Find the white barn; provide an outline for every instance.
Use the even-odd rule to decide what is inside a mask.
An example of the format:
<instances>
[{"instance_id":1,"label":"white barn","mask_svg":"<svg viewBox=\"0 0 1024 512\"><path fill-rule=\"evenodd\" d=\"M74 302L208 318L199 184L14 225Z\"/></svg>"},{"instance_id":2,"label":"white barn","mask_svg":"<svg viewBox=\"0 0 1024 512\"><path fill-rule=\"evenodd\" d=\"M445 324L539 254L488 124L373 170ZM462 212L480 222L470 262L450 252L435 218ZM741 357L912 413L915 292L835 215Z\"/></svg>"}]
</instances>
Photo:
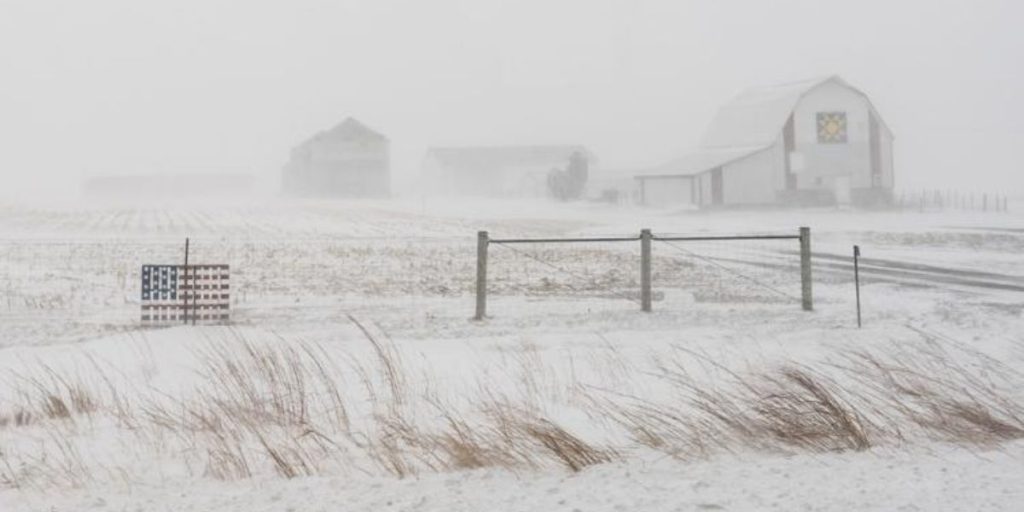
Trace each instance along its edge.
<instances>
[{"instance_id":1,"label":"white barn","mask_svg":"<svg viewBox=\"0 0 1024 512\"><path fill-rule=\"evenodd\" d=\"M893 135L865 94L836 76L775 86L749 89L719 110L698 151L635 176L638 198L642 204L668 206L696 206L817 205L839 204L878 205L891 203L893 184Z\"/></svg>"}]
</instances>

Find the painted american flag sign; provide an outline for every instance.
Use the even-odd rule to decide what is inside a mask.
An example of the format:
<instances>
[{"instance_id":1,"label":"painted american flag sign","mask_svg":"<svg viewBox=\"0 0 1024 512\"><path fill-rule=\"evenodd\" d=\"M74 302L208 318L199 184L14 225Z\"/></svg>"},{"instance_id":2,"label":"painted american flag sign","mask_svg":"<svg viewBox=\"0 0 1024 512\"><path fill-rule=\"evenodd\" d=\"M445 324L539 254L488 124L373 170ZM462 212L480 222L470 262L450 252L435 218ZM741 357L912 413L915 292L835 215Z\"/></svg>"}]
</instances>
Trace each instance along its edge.
<instances>
[{"instance_id":1,"label":"painted american flag sign","mask_svg":"<svg viewBox=\"0 0 1024 512\"><path fill-rule=\"evenodd\" d=\"M143 265L141 275L141 320L144 325L170 325L184 323L223 323L230 320L230 270L228 265Z\"/></svg>"}]
</instances>

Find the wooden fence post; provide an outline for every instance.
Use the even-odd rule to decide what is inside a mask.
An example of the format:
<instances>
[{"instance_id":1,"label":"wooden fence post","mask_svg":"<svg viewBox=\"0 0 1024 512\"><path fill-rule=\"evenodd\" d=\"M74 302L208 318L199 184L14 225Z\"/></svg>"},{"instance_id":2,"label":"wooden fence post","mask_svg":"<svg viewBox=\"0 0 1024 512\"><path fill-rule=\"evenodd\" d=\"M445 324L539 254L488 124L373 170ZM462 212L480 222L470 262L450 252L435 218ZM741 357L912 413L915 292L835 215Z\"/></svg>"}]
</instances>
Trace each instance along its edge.
<instances>
[{"instance_id":1,"label":"wooden fence post","mask_svg":"<svg viewBox=\"0 0 1024 512\"><path fill-rule=\"evenodd\" d=\"M486 317L487 271L487 260L489 240L489 236L487 231L479 231L477 241L477 265L476 288L476 308L474 320L482 320Z\"/></svg>"},{"instance_id":2,"label":"wooden fence post","mask_svg":"<svg viewBox=\"0 0 1024 512\"><path fill-rule=\"evenodd\" d=\"M651 253L651 248L652 234L650 229L642 229L640 238L641 242L641 303L642 311L647 312L652 312Z\"/></svg>"},{"instance_id":3,"label":"wooden fence post","mask_svg":"<svg viewBox=\"0 0 1024 512\"><path fill-rule=\"evenodd\" d=\"M806 311L813 311L811 253L811 236L809 227L802 227L799 229L800 237L801 280L802 302L802 308Z\"/></svg>"}]
</instances>

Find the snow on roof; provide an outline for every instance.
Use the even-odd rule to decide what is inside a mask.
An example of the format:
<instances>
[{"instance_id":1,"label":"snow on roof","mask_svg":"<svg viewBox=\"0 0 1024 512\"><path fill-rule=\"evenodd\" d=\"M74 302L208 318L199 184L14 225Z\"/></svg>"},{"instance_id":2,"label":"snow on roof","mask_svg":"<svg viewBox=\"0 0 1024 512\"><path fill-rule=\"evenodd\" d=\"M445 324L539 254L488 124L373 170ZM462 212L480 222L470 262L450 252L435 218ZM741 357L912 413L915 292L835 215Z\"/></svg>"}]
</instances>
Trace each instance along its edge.
<instances>
[{"instance_id":1,"label":"snow on roof","mask_svg":"<svg viewBox=\"0 0 1024 512\"><path fill-rule=\"evenodd\" d=\"M702 144L702 148L765 147L773 143L801 98L810 91L827 82L835 81L849 88L849 85L836 76L832 76L772 86L751 88L743 92L719 110L706 133Z\"/></svg>"},{"instance_id":2,"label":"snow on roof","mask_svg":"<svg viewBox=\"0 0 1024 512\"><path fill-rule=\"evenodd\" d=\"M685 155L681 158L673 160L667 163L653 168L647 169L636 177L683 176L692 176L726 164L765 149L764 145L753 147L725 148L709 148Z\"/></svg>"}]
</instances>

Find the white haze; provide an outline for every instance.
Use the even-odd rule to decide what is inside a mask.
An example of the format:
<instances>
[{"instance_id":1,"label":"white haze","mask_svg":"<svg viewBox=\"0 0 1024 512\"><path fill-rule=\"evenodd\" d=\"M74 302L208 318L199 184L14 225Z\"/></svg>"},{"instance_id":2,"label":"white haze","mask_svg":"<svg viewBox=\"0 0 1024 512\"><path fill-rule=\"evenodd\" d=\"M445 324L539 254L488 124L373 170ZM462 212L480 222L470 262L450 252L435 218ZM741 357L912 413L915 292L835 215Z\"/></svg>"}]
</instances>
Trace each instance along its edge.
<instances>
[{"instance_id":1,"label":"white haze","mask_svg":"<svg viewBox=\"0 0 1024 512\"><path fill-rule=\"evenodd\" d=\"M595 150L606 168L637 168L657 163L694 147L718 106L745 87L837 73L869 94L895 134L897 188L946 187L1020 193L1024 178L1019 149L1024 146L1024 61L1023 3L1009 1L719 1L515 1L469 0L393 1L278 1L0 0L0 197L52 197L76 192L82 178L95 175L188 172L246 172L274 178L295 143L351 114L392 139L395 187L400 191L415 175L425 147L438 144L583 143Z\"/></svg>"}]
</instances>

